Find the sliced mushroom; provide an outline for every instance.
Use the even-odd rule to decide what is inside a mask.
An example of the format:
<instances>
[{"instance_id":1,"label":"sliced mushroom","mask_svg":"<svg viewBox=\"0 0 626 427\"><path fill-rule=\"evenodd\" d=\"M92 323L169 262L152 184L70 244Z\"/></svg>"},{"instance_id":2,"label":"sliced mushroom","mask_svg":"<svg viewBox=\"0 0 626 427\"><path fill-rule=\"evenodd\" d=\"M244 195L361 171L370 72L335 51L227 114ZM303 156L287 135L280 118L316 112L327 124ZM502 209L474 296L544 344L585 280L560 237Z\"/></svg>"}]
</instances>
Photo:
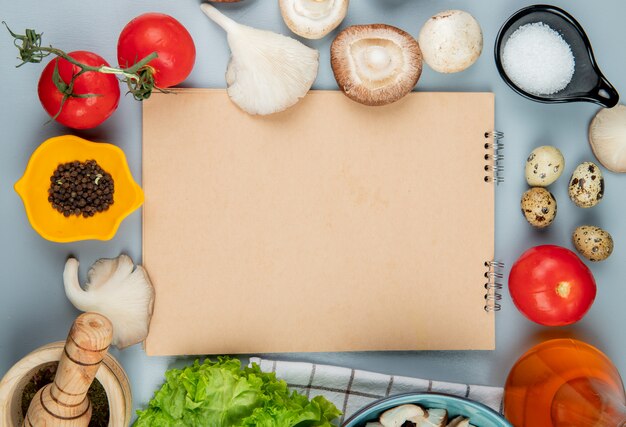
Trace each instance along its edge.
<instances>
[{"instance_id":1,"label":"sliced mushroom","mask_svg":"<svg viewBox=\"0 0 626 427\"><path fill-rule=\"evenodd\" d=\"M426 417L425 412L420 406L410 404L406 404L395 407L384 412L380 417L380 422L383 427L401 427L408 421L417 424Z\"/></svg>"},{"instance_id":2,"label":"sliced mushroom","mask_svg":"<svg viewBox=\"0 0 626 427\"><path fill-rule=\"evenodd\" d=\"M357 25L346 28L336 37L331 46L331 65L339 87L349 98L364 105L379 106L394 102L402 98L414 88L421 75L422 67L422 55L417 41L409 34L399 28L382 24L373 24L369 25Z\"/></svg>"},{"instance_id":3,"label":"sliced mushroom","mask_svg":"<svg viewBox=\"0 0 626 427\"><path fill-rule=\"evenodd\" d=\"M365 427L383 427L383 425L381 423L377 422L369 422L367 423L366 423Z\"/></svg>"},{"instance_id":4,"label":"sliced mushroom","mask_svg":"<svg viewBox=\"0 0 626 427\"><path fill-rule=\"evenodd\" d=\"M461 416L458 416L450 421L446 427L475 427L470 424L469 419Z\"/></svg>"},{"instance_id":5,"label":"sliced mushroom","mask_svg":"<svg viewBox=\"0 0 626 427\"><path fill-rule=\"evenodd\" d=\"M428 409L426 414L426 418L421 421L421 422L417 424L417 427L445 427L447 420L447 411L444 409Z\"/></svg>"},{"instance_id":6,"label":"sliced mushroom","mask_svg":"<svg viewBox=\"0 0 626 427\"><path fill-rule=\"evenodd\" d=\"M295 33L305 38L312 39L320 39L332 31L342 22L346 15L348 7L349 0L279 0L280 10L286 25Z\"/></svg>"}]
</instances>

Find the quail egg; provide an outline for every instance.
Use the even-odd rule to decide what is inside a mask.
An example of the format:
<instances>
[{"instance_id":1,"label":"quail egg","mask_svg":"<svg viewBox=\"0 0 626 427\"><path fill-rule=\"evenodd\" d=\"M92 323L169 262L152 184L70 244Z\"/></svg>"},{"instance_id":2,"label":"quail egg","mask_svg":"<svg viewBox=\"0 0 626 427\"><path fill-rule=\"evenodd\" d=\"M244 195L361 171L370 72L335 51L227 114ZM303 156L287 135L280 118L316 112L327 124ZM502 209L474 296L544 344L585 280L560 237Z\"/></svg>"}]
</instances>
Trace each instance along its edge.
<instances>
[{"instance_id":1,"label":"quail egg","mask_svg":"<svg viewBox=\"0 0 626 427\"><path fill-rule=\"evenodd\" d=\"M604 180L600 168L592 162L584 162L576 167L570 180L568 192L571 200L578 206L584 208L589 208L594 206L599 203L603 196L605 187Z\"/></svg>"},{"instance_id":2,"label":"quail egg","mask_svg":"<svg viewBox=\"0 0 626 427\"><path fill-rule=\"evenodd\" d=\"M599 227L583 225L576 228L572 236L573 243L577 251L583 256L591 261L602 261L608 258L612 253L614 245L613 240L610 234Z\"/></svg>"},{"instance_id":3,"label":"quail egg","mask_svg":"<svg viewBox=\"0 0 626 427\"><path fill-rule=\"evenodd\" d=\"M544 187L548 186L557 180L562 174L565 164L564 158L561 152L556 147L550 146L541 146L534 149L527 158L525 172L526 180L529 185L535 187Z\"/></svg>"},{"instance_id":4,"label":"quail egg","mask_svg":"<svg viewBox=\"0 0 626 427\"><path fill-rule=\"evenodd\" d=\"M557 211L557 205L554 197L547 189L540 187L534 187L525 192L522 197L521 204L522 213L523 213L526 219L533 227L540 228L544 228L550 225L555 219Z\"/></svg>"}]
</instances>

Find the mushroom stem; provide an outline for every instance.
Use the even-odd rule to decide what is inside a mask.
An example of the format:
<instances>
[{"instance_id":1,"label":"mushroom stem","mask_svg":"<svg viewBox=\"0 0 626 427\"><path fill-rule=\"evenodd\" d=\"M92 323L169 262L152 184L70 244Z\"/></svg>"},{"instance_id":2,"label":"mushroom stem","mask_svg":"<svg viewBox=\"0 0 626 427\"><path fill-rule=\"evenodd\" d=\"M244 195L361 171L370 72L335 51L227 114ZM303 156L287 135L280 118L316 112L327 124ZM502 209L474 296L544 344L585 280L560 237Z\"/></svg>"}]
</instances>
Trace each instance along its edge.
<instances>
[{"instance_id":1,"label":"mushroom stem","mask_svg":"<svg viewBox=\"0 0 626 427\"><path fill-rule=\"evenodd\" d=\"M384 69L389 65L391 61L391 57L385 48L378 46L371 46L366 49L366 54L368 65L372 68L376 70L380 70Z\"/></svg>"},{"instance_id":2,"label":"mushroom stem","mask_svg":"<svg viewBox=\"0 0 626 427\"><path fill-rule=\"evenodd\" d=\"M230 33L238 29L240 25L220 12L213 6L207 3L202 3L200 7L207 17L208 17L228 33Z\"/></svg>"},{"instance_id":3,"label":"mushroom stem","mask_svg":"<svg viewBox=\"0 0 626 427\"><path fill-rule=\"evenodd\" d=\"M66 263L63 275L64 286L67 297L74 306L86 306L89 302L89 298L86 292L82 288L79 281L78 273L79 263L77 259L73 258L69 258Z\"/></svg>"}]
</instances>

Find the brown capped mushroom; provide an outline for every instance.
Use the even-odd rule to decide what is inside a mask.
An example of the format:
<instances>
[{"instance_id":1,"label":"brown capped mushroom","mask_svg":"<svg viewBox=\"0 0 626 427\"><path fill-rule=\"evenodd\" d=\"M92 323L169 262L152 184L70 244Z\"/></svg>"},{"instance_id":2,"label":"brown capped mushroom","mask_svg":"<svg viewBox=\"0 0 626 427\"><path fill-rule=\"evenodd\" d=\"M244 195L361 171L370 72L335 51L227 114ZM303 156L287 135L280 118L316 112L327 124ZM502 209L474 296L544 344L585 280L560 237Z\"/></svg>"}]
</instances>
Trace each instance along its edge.
<instances>
[{"instance_id":1,"label":"brown capped mushroom","mask_svg":"<svg viewBox=\"0 0 626 427\"><path fill-rule=\"evenodd\" d=\"M305 38L312 39L320 39L332 31L342 22L346 15L348 7L349 0L279 0L279 3L282 16L287 26L295 33Z\"/></svg>"},{"instance_id":2,"label":"brown capped mushroom","mask_svg":"<svg viewBox=\"0 0 626 427\"><path fill-rule=\"evenodd\" d=\"M383 24L350 26L342 31L334 40L331 47L331 65L339 87L350 99L368 106L379 106L395 102L410 92L415 86L421 74L422 68L422 55L417 41L409 34L398 28Z\"/></svg>"}]
</instances>

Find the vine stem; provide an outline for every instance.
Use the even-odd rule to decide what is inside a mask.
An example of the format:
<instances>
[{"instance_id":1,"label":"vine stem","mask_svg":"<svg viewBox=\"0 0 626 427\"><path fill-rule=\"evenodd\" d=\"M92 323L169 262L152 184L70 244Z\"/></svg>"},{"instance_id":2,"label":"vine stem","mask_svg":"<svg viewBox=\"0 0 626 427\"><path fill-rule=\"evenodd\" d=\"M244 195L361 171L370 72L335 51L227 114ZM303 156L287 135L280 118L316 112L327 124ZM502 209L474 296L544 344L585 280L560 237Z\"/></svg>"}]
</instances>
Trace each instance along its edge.
<instances>
[{"instance_id":1,"label":"vine stem","mask_svg":"<svg viewBox=\"0 0 626 427\"><path fill-rule=\"evenodd\" d=\"M77 66L84 71L89 71L98 72L106 74L113 74L123 76L130 79L137 80L138 78L137 73L147 65L152 60L158 57L157 53L153 52L132 66L127 68L119 68L107 66L90 66L82 63L76 60L61 50L53 47L39 47L38 50L49 54L53 54Z\"/></svg>"},{"instance_id":2,"label":"vine stem","mask_svg":"<svg viewBox=\"0 0 626 427\"><path fill-rule=\"evenodd\" d=\"M18 48L22 62L18 67L28 62L33 63L39 63L47 56L54 55L67 61L81 70L74 74L69 82L64 82L58 74L58 64L56 64L53 79L57 88L64 96L61 108L66 100L71 97L83 97L100 96L96 94L74 94L73 89L76 78L88 71L119 76L121 81L127 84L129 92L138 100L148 99L154 89L164 92L166 91L156 86L154 80L155 69L149 65L149 62L158 57L157 52L153 52L128 68L119 68L106 65L92 66L81 63L62 50L51 46L41 46L42 34L27 28L24 35L16 34L3 22L14 39L14 45ZM59 115L60 111L53 119Z\"/></svg>"},{"instance_id":3,"label":"vine stem","mask_svg":"<svg viewBox=\"0 0 626 427\"><path fill-rule=\"evenodd\" d=\"M88 71L99 72L105 74L111 74L121 76L126 79L132 81L137 82L141 79L138 74L141 70L148 66L147 64L152 60L158 57L157 53L153 52L132 66L127 68L119 68L107 66L92 66L84 64L76 60L62 50L51 47L40 47L36 50L48 54L52 54L63 59L80 68L81 70L81 74Z\"/></svg>"}]
</instances>

